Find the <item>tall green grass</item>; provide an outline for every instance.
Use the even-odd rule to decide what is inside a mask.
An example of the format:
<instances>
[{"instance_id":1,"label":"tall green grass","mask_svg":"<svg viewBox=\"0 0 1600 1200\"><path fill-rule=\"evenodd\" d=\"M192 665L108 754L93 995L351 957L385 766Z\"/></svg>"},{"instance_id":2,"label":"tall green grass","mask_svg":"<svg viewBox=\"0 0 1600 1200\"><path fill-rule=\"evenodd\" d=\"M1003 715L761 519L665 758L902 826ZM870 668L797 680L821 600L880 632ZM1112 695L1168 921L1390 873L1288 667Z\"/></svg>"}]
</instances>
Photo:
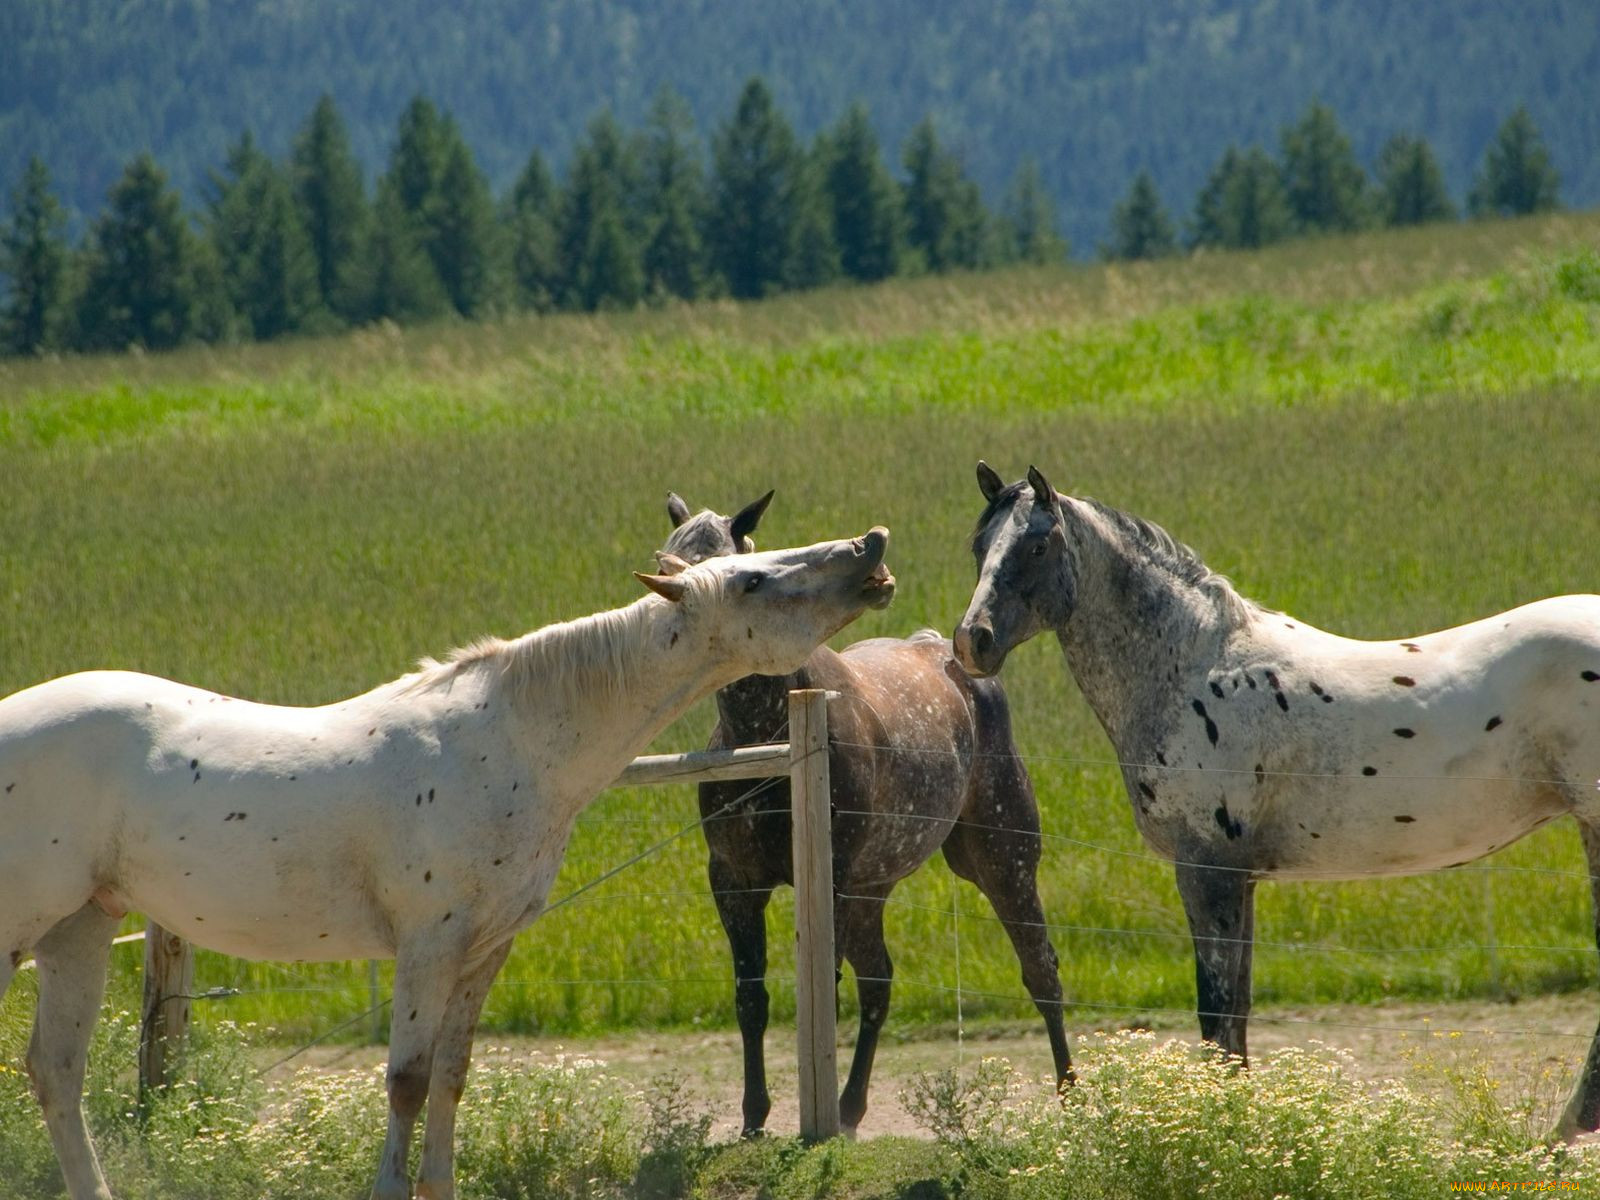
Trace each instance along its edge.
<instances>
[{"instance_id":1,"label":"tall green grass","mask_svg":"<svg viewBox=\"0 0 1600 1200\"><path fill-rule=\"evenodd\" d=\"M1396 636L1462 622L1550 593L1596 589L1600 470L1600 217L1582 216L1307 243L1257 256L921 281L760 304L355 335L337 340L131 358L9 364L0 369L0 689L9 690L79 668L131 667L277 703L321 703L403 673L418 655L629 601L636 569L666 534L665 491L727 510L776 485L762 544L792 544L889 524L900 596L839 640L955 624L973 582L964 540L980 505L971 467L982 456L1012 478L1035 461L1062 487L1156 519L1260 601L1351 636ZM1576 837L1559 824L1494 857L1486 870L1357 884L1264 886L1259 921L1257 958L1257 997L1264 1003L1487 995L1592 985L1596 967ZM1042 639L1014 655L1005 675L1049 833L1041 881L1077 1023L1110 1024L1193 1005L1192 967L1170 869L1143 857L1107 747L1052 645ZM726 953L694 833L524 933L484 1014L489 1029L573 1031L732 1022ZM897 889L888 917L897 1023L954 1017L958 959L964 1011L1029 1016L1010 950L982 900L937 864ZM291 1039L321 1033L366 1007L364 966L253 965L204 954L197 982L245 991L200 1013L264 1022ZM556 896L693 820L693 795L673 789L604 795L579 822ZM790 1011L787 895L770 915L777 1020ZM704 704L659 741L664 749L699 745L711 721ZM138 948L116 951L117 986L135 985ZM26 983L2 1007L19 1014Z\"/></svg>"}]
</instances>

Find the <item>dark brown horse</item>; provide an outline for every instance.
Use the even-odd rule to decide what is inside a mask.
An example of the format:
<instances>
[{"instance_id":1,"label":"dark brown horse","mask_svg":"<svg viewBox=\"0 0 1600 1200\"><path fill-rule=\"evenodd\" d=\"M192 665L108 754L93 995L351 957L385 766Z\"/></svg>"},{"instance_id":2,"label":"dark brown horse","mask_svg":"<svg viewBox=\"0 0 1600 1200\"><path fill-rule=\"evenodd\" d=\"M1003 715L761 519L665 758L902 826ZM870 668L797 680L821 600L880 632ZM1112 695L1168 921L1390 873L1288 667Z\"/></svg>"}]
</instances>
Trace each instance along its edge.
<instances>
[{"instance_id":1,"label":"dark brown horse","mask_svg":"<svg viewBox=\"0 0 1600 1200\"><path fill-rule=\"evenodd\" d=\"M877 1040L888 1010L892 966L883 935L883 907L892 888L940 849L955 874L978 885L1004 924L1021 963L1024 983L1045 1021L1058 1082L1071 1080L1056 954L1046 931L1035 879L1040 853L1038 812L1029 776L1015 750L1006 695L994 680L973 678L954 662L950 641L927 629L908 638L859 641L839 654L823 646L794 675L745 677L717 692L719 720L709 745L720 748L784 740L788 690L821 687L841 694L829 707L836 938L839 956L849 960L857 978L861 1022L849 1076L840 1098L841 1123L853 1130L862 1119ZM765 910L775 886L792 883L789 781L782 777L753 788L748 782L702 784L698 793L708 846L710 883L734 959L736 1010L744 1047L743 1127L747 1137L761 1132L770 1108L762 1051L768 1012ZM679 496L669 495L668 511L675 527L663 551L691 563L752 548L749 538L772 496L770 492L731 518L705 510L693 516Z\"/></svg>"}]
</instances>

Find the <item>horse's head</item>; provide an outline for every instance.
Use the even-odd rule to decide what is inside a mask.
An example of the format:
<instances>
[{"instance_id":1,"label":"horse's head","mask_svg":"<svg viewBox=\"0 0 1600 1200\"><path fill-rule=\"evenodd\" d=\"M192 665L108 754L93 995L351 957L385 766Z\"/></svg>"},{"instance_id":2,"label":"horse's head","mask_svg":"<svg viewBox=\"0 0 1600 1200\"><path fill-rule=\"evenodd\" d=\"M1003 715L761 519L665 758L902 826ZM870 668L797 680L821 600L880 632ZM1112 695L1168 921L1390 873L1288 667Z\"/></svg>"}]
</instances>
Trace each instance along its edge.
<instances>
[{"instance_id":1,"label":"horse's head","mask_svg":"<svg viewBox=\"0 0 1600 1200\"><path fill-rule=\"evenodd\" d=\"M1041 473L1031 465L1026 480L1007 485L981 460L977 467L978 483L987 503L971 541L978 568L978 580L970 603L953 636L955 652L963 667L977 676L998 673L1010 650L1043 630L1060 628L1071 615L1077 588L1062 500Z\"/></svg>"},{"instance_id":2,"label":"horse's head","mask_svg":"<svg viewBox=\"0 0 1600 1200\"><path fill-rule=\"evenodd\" d=\"M756 548L750 537L759 523L774 493L770 489L765 495L749 504L731 518L705 508L692 516L686 503L675 493L668 493L667 510L674 529L662 549L691 564L715 557L752 552Z\"/></svg>"},{"instance_id":3,"label":"horse's head","mask_svg":"<svg viewBox=\"0 0 1600 1200\"><path fill-rule=\"evenodd\" d=\"M696 565L666 551L659 555L660 574L635 574L650 590L679 606L695 644L739 669L736 676L754 673L778 675L797 671L814 649L869 608L884 608L892 599L896 583L884 563L889 531L877 525L859 538L817 543L807 547L712 557Z\"/></svg>"}]
</instances>

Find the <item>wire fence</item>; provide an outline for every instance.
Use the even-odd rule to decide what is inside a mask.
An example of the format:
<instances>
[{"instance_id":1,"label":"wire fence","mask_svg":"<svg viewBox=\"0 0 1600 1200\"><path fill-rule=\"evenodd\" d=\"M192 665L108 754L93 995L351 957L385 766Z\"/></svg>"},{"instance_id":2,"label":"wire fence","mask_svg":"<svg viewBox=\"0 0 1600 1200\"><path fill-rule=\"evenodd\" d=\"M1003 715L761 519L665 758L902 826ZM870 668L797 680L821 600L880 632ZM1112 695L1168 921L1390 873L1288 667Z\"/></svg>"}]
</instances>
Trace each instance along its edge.
<instances>
[{"instance_id":1,"label":"wire fence","mask_svg":"<svg viewBox=\"0 0 1600 1200\"><path fill-rule=\"evenodd\" d=\"M665 814L584 814L580 826L670 826L672 831L548 903L539 918L543 922L568 906L600 904L634 905L768 893L767 886L730 889L659 887L599 892L600 888L692 834L722 821L789 818L787 806L757 807L751 803L788 780L778 776L756 782L711 813L686 822ZM963 926L1008 924L994 913L963 907L957 892L946 907L908 899L836 890L836 900L872 901L893 908L947 916L954 971L950 980L918 978L897 971L891 980L857 975L857 982L889 982L895 987L949 996L956 1028L955 1055L961 1061L965 1000L1032 1006L1037 1002L1028 995L979 987L961 979ZM1354 959L1391 958L1415 960L1431 955L1479 954L1492 962L1501 953L1594 957L1595 944L1568 945L1490 940L1436 945L1348 945L1325 940L1235 939L1216 937L1211 942L1245 941L1265 951ZM1400 783L1479 783L1573 787L1572 781L1528 777L1388 775L1377 779L1365 774L1204 768L1069 755L1025 755L1024 762L1192 775L1198 773L1341 782L1358 787ZM834 816L869 820L932 823L1033 839L1074 853L1140 861L1167 868L1179 865L1251 872L1256 868L1191 862L1088 840L1051 830L995 824L944 815L834 807ZM1527 1027L1407 1025L1263 1011L1251 1013L1250 1021L1300 1027L1413 1035L1450 1034L1591 1041L1594 1031ZM726 988L730 998L736 980L731 973L718 975L561 978L496 978L495 990L543 988ZM1039 927L1054 937L1190 942L1188 930L1046 922L1008 922ZM383 1012L389 1002L369 983L369 1005L303 1041L258 1070L263 1076ZM1067 1012L1095 1016L1120 1013L1135 1017L1197 1018L1195 1009L1134 1002L1116 1003L1068 994L1059 1003ZM169 999L218 1000L249 995L352 992L352 986L305 981L252 988L218 984ZM1592 881L1589 872L1556 867L1470 863L1452 869L1451 874L1545 876ZM896 753L950 754L948 750L880 746L834 739L835 747ZM793 987L793 975L769 971L760 978L769 985ZM1450 968L1428 968L1411 961L1407 968L1449 976ZM1174 965L1189 965L1187 945L1179 945ZM119 936L117 943L137 942L143 934ZM1069 978L1072 955L1061 955Z\"/></svg>"}]
</instances>

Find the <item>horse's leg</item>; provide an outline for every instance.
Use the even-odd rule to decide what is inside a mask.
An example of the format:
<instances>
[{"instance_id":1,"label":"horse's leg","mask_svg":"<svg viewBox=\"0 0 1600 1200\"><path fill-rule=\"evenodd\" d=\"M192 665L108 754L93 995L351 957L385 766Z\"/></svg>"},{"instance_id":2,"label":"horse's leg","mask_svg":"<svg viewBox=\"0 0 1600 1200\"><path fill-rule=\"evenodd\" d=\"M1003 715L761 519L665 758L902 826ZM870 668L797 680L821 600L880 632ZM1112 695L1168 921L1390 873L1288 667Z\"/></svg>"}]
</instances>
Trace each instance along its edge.
<instances>
[{"instance_id":1,"label":"horse's leg","mask_svg":"<svg viewBox=\"0 0 1600 1200\"><path fill-rule=\"evenodd\" d=\"M397 952L391 1011L391 1025L387 1085L390 1107L387 1131L371 1200L409 1200L408 1153L414 1125L428 1094L436 1041L449 1000L462 974L464 952L460 942L437 939L433 941L403 940Z\"/></svg>"},{"instance_id":2,"label":"horse's leg","mask_svg":"<svg viewBox=\"0 0 1600 1200\"><path fill-rule=\"evenodd\" d=\"M72 1200L110 1200L110 1194L99 1166L82 1113L81 1098L89 1040L104 992L109 952L118 922L91 903L52 927L35 946L38 981L37 1013L25 1061Z\"/></svg>"},{"instance_id":3,"label":"horse's leg","mask_svg":"<svg viewBox=\"0 0 1600 1200\"><path fill-rule=\"evenodd\" d=\"M893 968L883 935L883 912L887 891L880 895L868 894L837 898L835 911L840 951L856 973L859 1008L859 1029L849 1074L839 1100L840 1123L846 1131L854 1131L867 1109L867 1092L880 1033L888 1012Z\"/></svg>"},{"instance_id":4,"label":"horse's leg","mask_svg":"<svg viewBox=\"0 0 1600 1200\"><path fill-rule=\"evenodd\" d=\"M760 1136L771 1106L764 1067L764 1036L768 1025L769 998L765 980L767 961L765 911L771 897L771 887L753 887L724 860L713 855L709 860L708 873L714 901L731 950L735 983L736 1014L743 1046L744 1087L742 1105L743 1125L741 1137Z\"/></svg>"},{"instance_id":5,"label":"horse's leg","mask_svg":"<svg viewBox=\"0 0 1600 1200\"><path fill-rule=\"evenodd\" d=\"M1554 1132L1556 1137L1570 1141L1580 1134L1600 1128L1600 1028L1597 1028L1577 1087ZM1588 867L1597 945L1600 945L1600 827L1580 818L1579 827Z\"/></svg>"},{"instance_id":6,"label":"horse's leg","mask_svg":"<svg viewBox=\"0 0 1600 1200\"><path fill-rule=\"evenodd\" d=\"M450 998L435 1043L433 1066L427 1102L424 1140L417 1182L418 1200L454 1200L453 1153L455 1119L469 1067L473 1037L481 1009L491 985L510 951L510 938L462 977Z\"/></svg>"},{"instance_id":7,"label":"horse's leg","mask_svg":"<svg viewBox=\"0 0 1600 1200\"><path fill-rule=\"evenodd\" d=\"M1246 1027L1251 1001L1251 960L1253 933L1253 881L1247 871L1180 863L1176 868L1177 883L1189 923L1194 946L1197 988L1197 1008L1202 1038L1219 1046L1243 1065L1247 1062Z\"/></svg>"},{"instance_id":8,"label":"horse's leg","mask_svg":"<svg viewBox=\"0 0 1600 1200\"><path fill-rule=\"evenodd\" d=\"M998 831L972 828L958 823L942 848L953 873L975 884L991 904L1009 936L1021 967L1023 981L1045 1024L1053 1058L1058 1089L1074 1082L1063 1017L1063 991L1060 983L1058 958L1049 936L1037 887L1037 871L1040 849L1036 828L1032 835ZM1032 824L1037 827L1037 813L1032 814Z\"/></svg>"}]
</instances>

